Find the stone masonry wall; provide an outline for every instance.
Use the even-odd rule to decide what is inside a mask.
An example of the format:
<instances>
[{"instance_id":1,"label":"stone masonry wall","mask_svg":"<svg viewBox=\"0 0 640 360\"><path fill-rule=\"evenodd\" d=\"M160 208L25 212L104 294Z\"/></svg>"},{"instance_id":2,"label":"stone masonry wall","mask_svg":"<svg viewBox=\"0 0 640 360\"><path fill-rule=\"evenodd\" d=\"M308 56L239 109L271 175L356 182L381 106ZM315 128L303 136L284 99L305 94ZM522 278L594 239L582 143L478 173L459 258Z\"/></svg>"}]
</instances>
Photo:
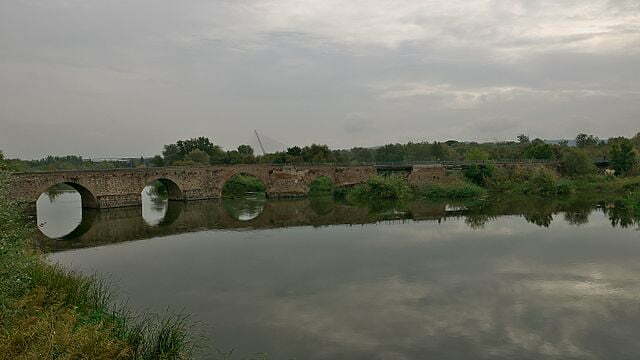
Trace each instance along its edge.
<instances>
[{"instance_id":1,"label":"stone masonry wall","mask_svg":"<svg viewBox=\"0 0 640 360\"><path fill-rule=\"evenodd\" d=\"M11 175L10 197L26 203L35 203L41 194L54 185L64 183L71 185L81 194L83 207L90 208L111 208L141 205L141 194L145 186L157 180L161 180L172 187L177 191L170 191L172 200L196 200L217 198L221 197L223 185L235 174L245 174L254 176L263 181L267 188L267 194L272 197L294 197L308 195L310 183L321 176L328 176L338 186L352 185L364 182L376 173L372 166L337 167L329 166L279 166L254 164L248 165L156 168L125 169L111 170L40 172L36 173L16 173Z\"/></svg>"},{"instance_id":2,"label":"stone masonry wall","mask_svg":"<svg viewBox=\"0 0 640 360\"><path fill-rule=\"evenodd\" d=\"M447 172L445 167L441 165L425 165L419 166L415 165L408 177L408 182L414 186L432 183L444 183L449 181L451 179L447 176Z\"/></svg>"}]
</instances>

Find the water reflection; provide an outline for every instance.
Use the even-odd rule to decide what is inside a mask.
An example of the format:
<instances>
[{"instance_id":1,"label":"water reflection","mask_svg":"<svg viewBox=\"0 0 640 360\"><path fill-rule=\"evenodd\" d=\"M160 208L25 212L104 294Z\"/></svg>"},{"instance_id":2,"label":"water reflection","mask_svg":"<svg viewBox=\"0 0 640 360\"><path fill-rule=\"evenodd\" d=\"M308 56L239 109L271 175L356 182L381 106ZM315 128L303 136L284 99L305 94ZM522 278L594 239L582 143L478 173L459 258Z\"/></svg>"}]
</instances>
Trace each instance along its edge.
<instances>
[{"instance_id":1,"label":"water reflection","mask_svg":"<svg viewBox=\"0 0 640 360\"><path fill-rule=\"evenodd\" d=\"M80 194L73 189L64 185L53 187L39 197L36 203L37 214L36 218L38 229L46 236L53 239L59 239L69 235L81 224L83 217L83 212Z\"/></svg>"},{"instance_id":2,"label":"water reflection","mask_svg":"<svg viewBox=\"0 0 640 360\"><path fill-rule=\"evenodd\" d=\"M150 185L145 187L141 195L142 205L142 216L145 222L150 226L156 226L160 224L166 216L169 205L169 200L166 191L162 191L158 186Z\"/></svg>"},{"instance_id":3,"label":"water reflection","mask_svg":"<svg viewBox=\"0 0 640 360\"><path fill-rule=\"evenodd\" d=\"M442 222L448 219L462 218L469 228L478 230L506 215L517 215L532 224L542 227L550 227L557 219L557 215L562 215L567 225L586 226L595 210L607 216L612 226L626 228L640 225L637 216L622 203L603 203L583 201L571 201L555 202L542 199L506 199L502 201L466 204L418 202L408 203L380 202L371 207L354 206L337 202L330 197L290 200L267 200L262 196L191 202L169 201L165 197L148 190L143 193L142 217L139 208L109 209L97 211L83 210L80 206L79 196L75 191L63 190L53 199L44 195L38 202L38 225L44 235L36 237L43 247L52 251L148 238L211 229L244 229L281 228L306 225L319 226L342 224L372 224L383 221L405 220ZM54 241L50 239L65 239L65 241Z\"/></svg>"},{"instance_id":4,"label":"water reflection","mask_svg":"<svg viewBox=\"0 0 640 360\"><path fill-rule=\"evenodd\" d=\"M224 198L222 202L224 208L230 216L240 221L249 221L257 218L264 210L266 201L266 197L264 193L247 193L244 197Z\"/></svg>"},{"instance_id":5,"label":"water reflection","mask_svg":"<svg viewBox=\"0 0 640 360\"><path fill-rule=\"evenodd\" d=\"M241 226L252 231L202 231L186 234L179 233L146 241L129 242L91 249L80 249L51 254L49 258L79 271L112 274L134 308L162 311L168 306L185 310L205 325L216 346L226 350L234 348L241 359L248 353L266 352L275 359L634 359L640 352L636 334L640 333L640 246L638 231L611 226L612 213L619 225L624 211L607 206L593 206L561 211L566 204L555 204L534 212L521 203L488 205L483 208L458 209L442 204L419 203L381 212L333 203L331 212L317 211L311 200L266 202L262 215L250 221L241 221L228 214L221 202L188 203L174 226L229 229ZM111 229L125 224L121 211L112 217ZM159 236L161 227L143 226L147 237ZM374 224L366 226L340 226L340 222ZM420 221L385 221L393 217ZM328 226L291 226L332 224Z\"/></svg>"}]
</instances>

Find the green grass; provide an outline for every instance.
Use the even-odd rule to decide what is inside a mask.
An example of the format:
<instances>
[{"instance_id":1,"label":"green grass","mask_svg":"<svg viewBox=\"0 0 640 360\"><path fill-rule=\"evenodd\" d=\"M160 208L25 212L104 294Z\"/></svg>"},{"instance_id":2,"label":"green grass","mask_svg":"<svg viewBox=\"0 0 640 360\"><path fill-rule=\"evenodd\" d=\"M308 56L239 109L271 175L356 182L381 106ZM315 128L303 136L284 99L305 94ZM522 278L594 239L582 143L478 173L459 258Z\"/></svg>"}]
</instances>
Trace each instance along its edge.
<instances>
[{"instance_id":1,"label":"green grass","mask_svg":"<svg viewBox=\"0 0 640 360\"><path fill-rule=\"evenodd\" d=\"M463 182L457 182L450 184L432 184L421 187L416 190L419 196L426 199L468 199L481 197L487 194L487 191L483 188L474 184Z\"/></svg>"},{"instance_id":2,"label":"green grass","mask_svg":"<svg viewBox=\"0 0 640 360\"><path fill-rule=\"evenodd\" d=\"M185 317L168 316L163 319L151 317L137 318L123 308L115 308L111 303L110 290L97 278L84 276L47 263L42 258L29 244L30 230L21 208L7 199L5 195L7 186L6 177L0 173L0 360L11 359L132 359L137 360L166 359L190 359L194 348L190 338L190 327Z\"/></svg>"}]
</instances>

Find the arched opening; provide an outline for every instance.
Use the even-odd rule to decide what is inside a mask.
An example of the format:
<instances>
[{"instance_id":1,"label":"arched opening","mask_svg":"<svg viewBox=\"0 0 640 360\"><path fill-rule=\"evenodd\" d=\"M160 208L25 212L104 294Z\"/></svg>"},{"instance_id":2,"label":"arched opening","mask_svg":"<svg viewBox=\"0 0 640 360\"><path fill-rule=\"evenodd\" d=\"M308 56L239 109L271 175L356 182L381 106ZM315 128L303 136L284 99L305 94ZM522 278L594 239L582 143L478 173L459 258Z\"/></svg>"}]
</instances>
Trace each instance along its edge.
<instances>
[{"instance_id":1,"label":"arched opening","mask_svg":"<svg viewBox=\"0 0 640 360\"><path fill-rule=\"evenodd\" d=\"M223 206L229 215L234 218L241 221L249 221L258 217L264 210L266 202L266 186L262 180L250 174L241 173L233 176L225 183L222 190L223 202Z\"/></svg>"},{"instance_id":2,"label":"arched opening","mask_svg":"<svg viewBox=\"0 0 640 360\"><path fill-rule=\"evenodd\" d=\"M37 226L42 233L49 238L54 239L61 239L70 238L83 223L83 220L87 215L88 210L82 209L92 209L98 208L97 200L89 190L78 184L68 182L56 184L50 187L41 194L36 202L36 212ZM88 228L86 220L82 228Z\"/></svg>"},{"instance_id":3,"label":"arched opening","mask_svg":"<svg viewBox=\"0 0 640 360\"><path fill-rule=\"evenodd\" d=\"M243 173L239 173L231 177L225 183L222 190L222 196L225 198L247 198L266 197L266 186L264 182L258 178L252 175Z\"/></svg>"},{"instance_id":4,"label":"arched opening","mask_svg":"<svg viewBox=\"0 0 640 360\"><path fill-rule=\"evenodd\" d=\"M157 179L148 184L143 190L141 194L142 210L142 216L145 222L151 226L158 226L170 224L178 217L182 210L182 203L178 202L184 199L182 192L176 183L168 179Z\"/></svg>"}]
</instances>

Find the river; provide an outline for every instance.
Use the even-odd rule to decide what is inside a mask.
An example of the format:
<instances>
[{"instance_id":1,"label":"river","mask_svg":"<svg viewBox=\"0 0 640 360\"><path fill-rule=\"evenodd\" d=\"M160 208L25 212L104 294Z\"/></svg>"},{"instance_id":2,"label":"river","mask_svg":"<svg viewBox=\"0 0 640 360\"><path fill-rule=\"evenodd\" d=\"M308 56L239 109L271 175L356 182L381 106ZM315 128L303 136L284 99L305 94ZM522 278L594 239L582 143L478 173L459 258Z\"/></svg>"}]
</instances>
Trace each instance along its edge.
<instances>
[{"instance_id":1,"label":"river","mask_svg":"<svg viewBox=\"0 0 640 360\"><path fill-rule=\"evenodd\" d=\"M51 261L85 274L98 274L111 280L117 291L116 301L126 301L134 310L164 313L166 309L188 313L206 338L208 349L234 350L238 358L261 352L273 359L634 359L640 352L640 236L637 219L627 217L614 204L583 201L559 205L543 200L513 202L471 209L456 204L418 203L372 208L350 206L328 199L268 200L258 197L171 204L145 190L142 207L82 212L77 192L61 191L54 195L44 194L39 201L37 223L42 233L36 239Z\"/></svg>"}]
</instances>

